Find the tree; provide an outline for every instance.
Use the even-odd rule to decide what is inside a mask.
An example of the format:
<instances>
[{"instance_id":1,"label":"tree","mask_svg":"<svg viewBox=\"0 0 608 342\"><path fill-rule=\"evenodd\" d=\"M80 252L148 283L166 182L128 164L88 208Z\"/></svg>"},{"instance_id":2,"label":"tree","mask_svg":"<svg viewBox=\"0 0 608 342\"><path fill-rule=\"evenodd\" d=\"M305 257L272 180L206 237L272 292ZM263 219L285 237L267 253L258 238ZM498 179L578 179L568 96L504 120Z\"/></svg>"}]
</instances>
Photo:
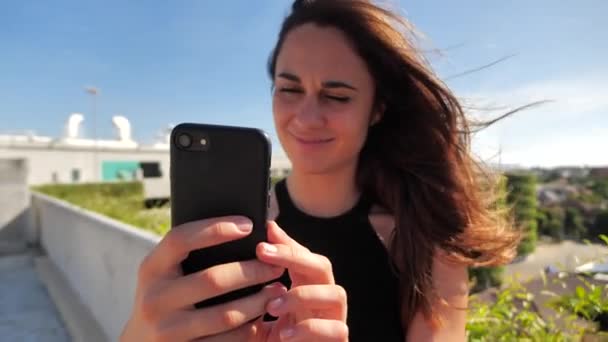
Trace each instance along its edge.
<instances>
[{"instance_id":1,"label":"tree","mask_svg":"<svg viewBox=\"0 0 608 342\"><path fill-rule=\"evenodd\" d=\"M471 291L476 292L482 291L490 287L497 287L501 285L503 281L504 267L502 266L497 266L493 267L475 267L469 268L469 279L475 283ZM499 211L504 211L507 207L507 180L505 176L500 176L496 184L492 209Z\"/></svg>"},{"instance_id":2,"label":"tree","mask_svg":"<svg viewBox=\"0 0 608 342\"><path fill-rule=\"evenodd\" d=\"M608 179L597 179L599 180L595 180L591 186L591 191L592 189L593 194L605 200L608 200Z\"/></svg>"},{"instance_id":3,"label":"tree","mask_svg":"<svg viewBox=\"0 0 608 342\"><path fill-rule=\"evenodd\" d=\"M491 287L499 287L503 281L504 267L501 266L497 267L487 267L471 268L469 271L469 279L473 280L474 284L471 290L474 293L479 292Z\"/></svg>"},{"instance_id":4,"label":"tree","mask_svg":"<svg viewBox=\"0 0 608 342\"><path fill-rule=\"evenodd\" d=\"M607 235L608 235L608 210L604 210L606 211L601 212L596 216L594 224L592 228L589 233L590 233L591 237L594 239L598 238L600 234Z\"/></svg>"},{"instance_id":5,"label":"tree","mask_svg":"<svg viewBox=\"0 0 608 342\"><path fill-rule=\"evenodd\" d=\"M584 219L582 215L579 210L573 207L571 207L566 209L564 221L564 231L566 235L570 238L579 240L587 235L587 229L584 224Z\"/></svg>"},{"instance_id":6,"label":"tree","mask_svg":"<svg viewBox=\"0 0 608 342\"><path fill-rule=\"evenodd\" d=\"M523 173L513 173L507 175L507 201L513 209L514 213L515 222L522 231L524 236L518 248L518 256L525 256L531 253L535 250L537 239L537 215L536 178L533 174Z\"/></svg>"},{"instance_id":7,"label":"tree","mask_svg":"<svg viewBox=\"0 0 608 342\"><path fill-rule=\"evenodd\" d=\"M540 208L537 213L537 218L538 234L551 237L553 240L558 242L563 240L565 236L564 225L564 220L565 214L563 208L559 207L550 207L548 208Z\"/></svg>"}]
</instances>

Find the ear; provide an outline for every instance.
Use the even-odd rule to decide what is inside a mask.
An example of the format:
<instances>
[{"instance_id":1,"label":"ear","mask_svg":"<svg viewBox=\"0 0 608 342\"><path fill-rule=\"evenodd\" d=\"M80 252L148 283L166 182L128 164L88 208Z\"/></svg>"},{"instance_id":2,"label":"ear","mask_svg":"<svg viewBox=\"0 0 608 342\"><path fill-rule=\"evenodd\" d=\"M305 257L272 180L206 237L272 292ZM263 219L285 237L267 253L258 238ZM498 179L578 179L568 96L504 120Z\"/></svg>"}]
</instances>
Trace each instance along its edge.
<instances>
[{"instance_id":1,"label":"ear","mask_svg":"<svg viewBox=\"0 0 608 342\"><path fill-rule=\"evenodd\" d=\"M384 103L380 103L376 105L375 104L371 117L370 123L370 127L375 125L376 124L383 118L385 111L386 107Z\"/></svg>"}]
</instances>

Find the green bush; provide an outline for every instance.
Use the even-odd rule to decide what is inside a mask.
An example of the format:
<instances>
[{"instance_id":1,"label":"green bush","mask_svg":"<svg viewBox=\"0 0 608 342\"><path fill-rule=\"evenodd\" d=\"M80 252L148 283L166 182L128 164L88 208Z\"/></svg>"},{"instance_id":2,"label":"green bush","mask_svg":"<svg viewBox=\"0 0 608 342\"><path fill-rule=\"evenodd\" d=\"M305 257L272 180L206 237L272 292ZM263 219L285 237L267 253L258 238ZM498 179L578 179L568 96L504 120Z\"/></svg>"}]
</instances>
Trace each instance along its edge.
<instances>
[{"instance_id":1,"label":"green bush","mask_svg":"<svg viewBox=\"0 0 608 342\"><path fill-rule=\"evenodd\" d=\"M516 225L522 229L523 234L523 238L518 249L518 256L524 256L532 253L535 249L537 238L537 217L536 178L533 174L521 173L516 173L512 174L507 174L507 201L512 209Z\"/></svg>"},{"instance_id":2,"label":"green bush","mask_svg":"<svg viewBox=\"0 0 608 342\"><path fill-rule=\"evenodd\" d=\"M578 340L583 333L582 329L573 328L572 331L561 331L554 322L543 318L533 306L533 296L519 282L511 282L508 286L498 291L494 302L490 303L480 300L475 296L471 295L466 329L469 341L479 342L484 341L492 342L497 341L553 341L557 342Z\"/></svg>"},{"instance_id":3,"label":"green bush","mask_svg":"<svg viewBox=\"0 0 608 342\"><path fill-rule=\"evenodd\" d=\"M559 207L552 207L548 208L540 208L537 215L538 234L551 237L555 241L560 241L564 239L565 235L564 225L565 215L563 208Z\"/></svg>"},{"instance_id":4,"label":"green bush","mask_svg":"<svg viewBox=\"0 0 608 342\"><path fill-rule=\"evenodd\" d=\"M608 200L608 179L597 179L599 180L594 180L593 184L589 187L595 195L605 200Z\"/></svg>"},{"instance_id":5,"label":"green bush","mask_svg":"<svg viewBox=\"0 0 608 342\"><path fill-rule=\"evenodd\" d=\"M591 236L608 235L608 210L601 212L596 216L593 226L590 230L590 232Z\"/></svg>"},{"instance_id":6,"label":"green bush","mask_svg":"<svg viewBox=\"0 0 608 342\"><path fill-rule=\"evenodd\" d=\"M596 286L598 285L588 283L581 278L583 281L584 286L577 286L574 294L569 294L559 297L549 304L558 310L565 310L591 321L595 321L601 314L608 314L608 286Z\"/></svg>"},{"instance_id":7,"label":"green bush","mask_svg":"<svg viewBox=\"0 0 608 342\"><path fill-rule=\"evenodd\" d=\"M271 185L273 186L285 177L271 177Z\"/></svg>"},{"instance_id":8,"label":"green bush","mask_svg":"<svg viewBox=\"0 0 608 342\"><path fill-rule=\"evenodd\" d=\"M500 266L501 267L478 267L469 269L469 279L473 282L473 286L471 290L474 293L493 287L497 287L501 286L503 281L504 267Z\"/></svg>"},{"instance_id":9,"label":"green bush","mask_svg":"<svg viewBox=\"0 0 608 342\"><path fill-rule=\"evenodd\" d=\"M34 187L33 190L61 199L81 207L152 232L162 235L170 228L170 218L168 206L146 210L144 206L143 185L138 182L120 182L118 183L95 183L60 185L47 185Z\"/></svg>"},{"instance_id":10,"label":"green bush","mask_svg":"<svg viewBox=\"0 0 608 342\"><path fill-rule=\"evenodd\" d=\"M70 198L85 198L90 195L98 195L106 197L113 197L118 198L124 196L141 196L143 199L143 185L139 182L121 182L119 183L94 183L72 184L61 184L45 185L33 187L34 190L59 198L65 199Z\"/></svg>"},{"instance_id":11,"label":"green bush","mask_svg":"<svg viewBox=\"0 0 608 342\"><path fill-rule=\"evenodd\" d=\"M587 228L584 224L584 219L582 215L578 209L572 207L566 209L564 221L564 227L565 235L570 238L577 239L581 239L587 237Z\"/></svg>"}]
</instances>

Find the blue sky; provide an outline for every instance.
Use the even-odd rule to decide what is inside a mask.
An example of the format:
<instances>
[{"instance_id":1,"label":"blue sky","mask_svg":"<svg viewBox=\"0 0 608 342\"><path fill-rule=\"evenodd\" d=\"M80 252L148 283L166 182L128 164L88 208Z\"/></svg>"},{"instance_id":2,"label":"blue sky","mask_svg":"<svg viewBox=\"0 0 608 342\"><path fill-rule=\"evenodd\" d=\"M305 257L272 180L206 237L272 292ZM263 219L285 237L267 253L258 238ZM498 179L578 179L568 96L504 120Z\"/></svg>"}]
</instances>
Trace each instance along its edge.
<instances>
[{"instance_id":1,"label":"blue sky","mask_svg":"<svg viewBox=\"0 0 608 342\"><path fill-rule=\"evenodd\" d=\"M78 112L85 114L85 135L92 133L91 102L82 88L91 84L101 89L97 118L99 136L110 139L113 135L110 118L118 113L127 116L133 124L135 138L142 142L152 142L156 134L169 124L190 121L253 126L265 129L274 137L271 115L269 81L264 67L281 22L291 2L278 0L168 1L65 1L22 0L0 3L0 134L31 129L42 135L60 136L68 114ZM501 162L527 165L608 164L608 53L606 38L608 34L608 1L588 0L573 2L549 0L482 1L392 0L427 37L423 48L446 48L442 56L429 51L428 57L437 72L464 101L485 107L511 107L542 99L554 99L554 103L518 114L481 133L475 140L475 152L489 161L501 145ZM513 58L481 72L458 78L448 76L515 54ZM501 112L482 111L471 113L484 118Z\"/></svg>"}]
</instances>

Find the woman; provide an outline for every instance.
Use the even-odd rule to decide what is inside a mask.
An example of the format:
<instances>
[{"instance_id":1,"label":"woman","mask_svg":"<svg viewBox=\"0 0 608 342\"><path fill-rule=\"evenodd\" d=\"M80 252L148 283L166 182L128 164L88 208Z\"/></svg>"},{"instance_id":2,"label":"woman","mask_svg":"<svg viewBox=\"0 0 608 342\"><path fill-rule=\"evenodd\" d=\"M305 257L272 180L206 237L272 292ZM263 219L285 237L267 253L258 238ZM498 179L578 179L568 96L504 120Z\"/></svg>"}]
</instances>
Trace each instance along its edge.
<instances>
[{"instance_id":1,"label":"woman","mask_svg":"<svg viewBox=\"0 0 608 342\"><path fill-rule=\"evenodd\" d=\"M368 341L374 338L384 341L464 341L468 292L467 266L503 264L512 258L518 238L490 208L493 202L480 191L488 188L469 153L469 131L464 114L453 94L433 75L408 39L409 25L396 15L365 0L294 1L291 14L285 19L268 66L273 83L273 115L278 136L294 168L288 178L276 185L270 212L267 242L257 246L257 260L222 265L181 277L178 264L190 250L214 245L246 236L252 223L237 217L219 218L186 224L168 233L141 265L133 313L123 332L122 341L164 340L248 341ZM192 303L243 287L276 279L287 270L281 280L258 294L213 308L191 311ZM275 322L257 318L266 313L279 318Z\"/></svg>"}]
</instances>

